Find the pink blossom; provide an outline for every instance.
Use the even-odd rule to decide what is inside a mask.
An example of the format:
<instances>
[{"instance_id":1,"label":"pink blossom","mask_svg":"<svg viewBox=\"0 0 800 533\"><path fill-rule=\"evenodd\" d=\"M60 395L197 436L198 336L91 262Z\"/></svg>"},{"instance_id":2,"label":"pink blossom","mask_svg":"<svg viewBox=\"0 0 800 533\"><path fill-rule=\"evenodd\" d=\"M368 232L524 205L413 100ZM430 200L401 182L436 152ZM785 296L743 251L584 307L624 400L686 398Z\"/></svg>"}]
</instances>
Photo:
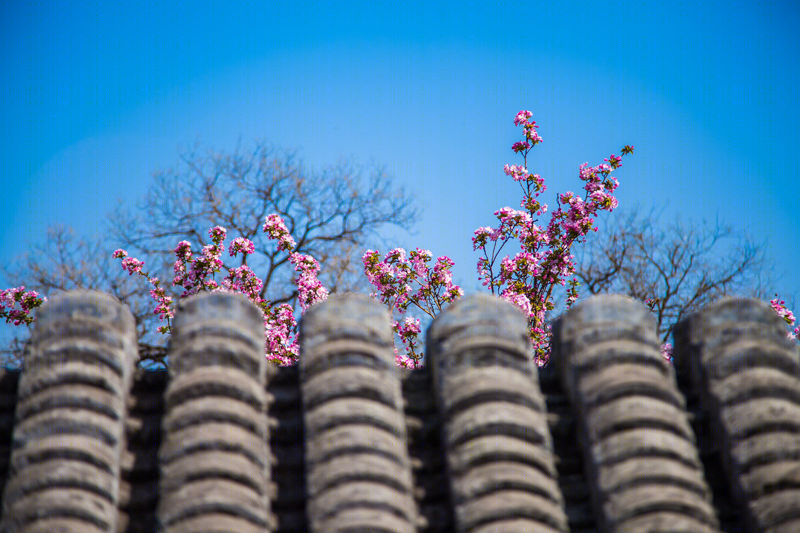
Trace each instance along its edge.
<instances>
[{"instance_id":1,"label":"pink blossom","mask_svg":"<svg viewBox=\"0 0 800 533\"><path fill-rule=\"evenodd\" d=\"M393 330L405 348L405 356L396 352L396 361L398 365L414 368L419 365L422 356L416 339L419 333L419 320L407 316L402 323L394 319L395 314L404 314L412 305L432 317L441 310L442 305L453 301L463 295L461 288L452 284L452 271L453 261L445 256L438 257L432 269L428 266L433 257L430 251L417 248L407 254L403 248L395 248L386 254L382 261L377 251L369 250L362 256L366 276L375 289L372 296L387 305L392 317Z\"/></svg>"},{"instance_id":2,"label":"pink blossom","mask_svg":"<svg viewBox=\"0 0 800 533\"><path fill-rule=\"evenodd\" d=\"M290 364L296 361L299 353L297 342L297 326L292 307L287 304L272 307L259 296L264 284L247 265L231 268L220 284L213 278L224 266L221 256L225 249L224 242L227 233L224 227L216 226L208 231L213 243L204 246L199 257L193 258L190 242L182 241L175 248L176 261L172 267L175 273L173 284L184 288L183 297L202 291L224 291L244 294L254 302L264 314L266 355L270 361L280 364ZM303 311L313 304L326 298L328 292L316 277L320 265L310 256L294 253L289 257L299 275L294 279L298 286L300 303ZM162 333L168 333L171 329L170 321L174 316L171 297L167 296L158 279L142 271L143 263L127 256L125 250L116 250L113 257L122 259L123 267L131 273L135 272L145 277L154 286L149 295L158 303L153 312L168 324L157 329ZM270 238L279 240L279 250L291 251L296 244L278 215L268 215L264 229ZM252 241L240 237L231 242L230 255L255 253Z\"/></svg>"},{"instance_id":3,"label":"pink blossom","mask_svg":"<svg viewBox=\"0 0 800 533\"><path fill-rule=\"evenodd\" d=\"M151 297L159 303L154 310L154 313L159 315L159 319L162 321L166 318L174 318L174 311L171 307L173 299L165 294L165 290L160 285L159 279L154 277L149 279L149 280L154 287L150 292Z\"/></svg>"},{"instance_id":4,"label":"pink blossom","mask_svg":"<svg viewBox=\"0 0 800 533\"><path fill-rule=\"evenodd\" d=\"M399 367L404 368L413 369L418 367L418 363L404 352L402 353L396 348L394 348L395 358L395 364Z\"/></svg>"},{"instance_id":5,"label":"pink blossom","mask_svg":"<svg viewBox=\"0 0 800 533\"><path fill-rule=\"evenodd\" d=\"M144 262L131 257L125 257L122 261L122 268L128 271L130 275L141 272L144 264Z\"/></svg>"},{"instance_id":6,"label":"pink blossom","mask_svg":"<svg viewBox=\"0 0 800 533\"><path fill-rule=\"evenodd\" d=\"M253 242L248 239L240 237L233 240L230 246L229 252L230 256L234 257L240 251L243 255L252 254L255 252L255 248Z\"/></svg>"},{"instance_id":7,"label":"pink blossom","mask_svg":"<svg viewBox=\"0 0 800 533\"><path fill-rule=\"evenodd\" d=\"M506 175L512 176L515 181L527 181L529 176L528 170L524 166L510 165L510 166L506 164L504 167L504 171Z\"/></svg>"},{"instance_id":8,"label":"pink blossom","mask_svg":"<svg viewBox=\"0 0 800 533\"><path fill-rule=\"evenodd\" d=\"M532 306L530 301L525 295L517 293L511 290L507 290L499 295L522 310L526 317L531 315L532 310Z\"/></svg>"},{"instance_id":9,"label":"pink blossom","mask_svg":"<svg viewBox=\"0 0 800 533\"><path fill-rule=\"evenodd\" d=\"M40 306L46 301L45 297L41 296L35 291L25 291L25 286L6 289L0 292L0 318L5 318L6 323L12 323L16 326L33 323L34 319L30 314L32 310Z\"/></svg>"},{"instance_id":10,"label":"pink blossom","mask_svg":"<svg viewBox=\"0 0 800 533\"><path fill-rule=\"evenodd\" d=\"M621 157L618 157L613 154L607 159L604 161L608 162L612 169L620 168L621 164Z\"/></svg>"},{"instance_id":11,"label":"pink blossom","mask_svg":"<svg viewBox=\"0 0 800 533\"><path fill-rule=\"evenodd\" d=\"M495 212L501 223L496 233L490 228L479 228L473 235L473 248L484 253L476 265L480 281L494 293L498 293L526 309L530 308L529 317L529 328L537 359L540 364L549 357L549 328L544 321L546 311L554 309L549 296L554 285L567 285L566 278L574 272L573 256L568 252L574 242L584 240L589 230L594 229L594 218L598 211L610 211L617 207L617 199L612 195L619 182L609 174L619 166L621 158L612 155L605 163L592 168L586 163L580 166L579 177L584 183L585 197L568 192L557 197L559 205L550 215L550 220L544 228L537 224L538 218L548 213L548 206L540 203L537 198L547 188L541 175L529 173L527 165L527 156L530 149L543 140L536 131L538 127L528 111L521 111L515 118L515 125L523 127L524 140L514 143L511 150L522 155L523 165L505 165L503 171L518 183L523 193L519 211L506 207ZM573 279L569 283L566 302L568 307L577 300L577 281ZM522 250L517 253L501 252L512 241L516 241ZM625 146L623 156L632 152L632 147Z\"/></svg>"},{"instance_id":12,"label":"pink blossom","mask_svg":"<svg viewBox=\"0 0 800 533\"><path fill-rule=\"evenodd\" d=\"M423 250L418 248L409 254L409 262L412 266L414 272L417 276L426 277L428 269L427 264L432 258L432 253L428 250Z\"/></svg>"},{"instance_id":13,"label":"pink blossom","mask_svg":"<svg viewBox=\"0 0 800 533\"><path fill-rule=\"evenodd\" d=\"M577 288L579 284L577 279L573 278L570 282L570 288L567 290L566 307L569 310L576 300L577 300L578 296Z\"/></svg>"},{"instance_id":14,"label":"pink blossom","mask_svg":"<svg viewBox=\"0 0 800 533\"><path fill-rule=\"evenodd\" d=\"M671 343L664 343L661 347L661 355L667 362L672 362L673 358L673 347Z\"/></svg>"},{"instance_id":15,"label":"pink blossom","mask_svg":"<svg viewBox=\"0 0 800 533\"><path fill-rule=\"evenodd\" d=\"M268 360L281 365L289 365L296 361L299 354L296 336L297 323L291 306L287 304L282 304L271 308L266 306L264 314L266 350Z\"/></svg>"},{"instance_id":16,"label":"pink blossom","mask_svg":"<svg viewBox=\"0 0 800 533\"><path fill-rule=\"evenodd\" d=\"M795 317L792 312L792 311L785 307L785 300L780 300L776 294L776 298L769 301L772 307L780 317L784 319L788 325L792 326L795 322Z\"/></svg>"},{"instance_id":17,"label":"pink blossom","mask_svg":"<svg viewBox=\"0 0 800 533\"><path fill-rule=\"evenodd\" d=\"M405 317L403 324L404 330L405 332L418 334L421 332L420 325L420 321L421 320L409 317Z\"/></svg>"},{"instance_id":18,"label":"pink blossom","mask_svg":"<svg viewBox=\"0 0 800 533\"><path fill-rule=\"evenodd\" d=\"M515 126L522 124L527 123L528 119L532 117L532 113L527 110L519 111L515 117L514 122Z\"/></svg>"},{"instance_id":19,"label":"pink blossom","mask_svg":"<svg viewBox=\"0 0 800 533\"><path fill-rule=\"evenodd\" d=\"M792 311L785 306L785 301L780 299L776 293L776 298L771 300L770 303L773 309L789 326L794 326L796 319ZM796 341L800 335L800 325L786 334L789 338Z\"/></svg>"},{"instance_id":20,"label":"pink blossom","mask_svg":"<svg viewBox=\"0 0 800 533\"><path fill-rule=\"evenodd\" d=\"M543 142L542 137L536 132L532 129L539 126L532 125L530 126L526 126L525 131L527 139L534 145Z\"/></svg>"},{"instance_id":21,"label":"pink blossom","mask_svg":"<svg viewBox=\"0 0 800 533\"><path fill-rule=\"evenodd\" d=\"M174 250L174 254L181 259L185 261L191 259L192 254L191 249L191 245L188 241L180 241Z\"/></svg>"},{"instance_id":22,"label":"pink blossom","mask_svg":"<svg viewBox=\"0 0 800 533\"><path fill-rule=\"evenodd\" d=\"M416 340L421 330L419 318L405 317L402 323L392 319L392 327L406 349L406 354L401 357L395 348L395 357L397 365L409 368L417 368L420 364L421 354L417 354L417 350L418 344Z\"/></svg>"},{"instance_id":23,"label":"pink blossom","mask_svg":"<svg viewBox=\"0 0 800 533\"><path fill-rule=\"evenodd\" d=\"M312 256L295 253L291 253L290 262L295 265L295 270L298 274L295 280L299 293L299 299L303 313L311 306L327 299L328 291L317 278L317 274L320 268L319 264Z\"/></svg>"},{"instance_id":24,"label":"pink blossom","mask_svg":"<svg viewBox=\"0 0 800 533\"><path fill-rule=\"evenodd\" d=\"M513 209L509 207L504 207L494 213L500 221L509 224L523 224L532 222L531 216L526 212Z\"/></svg>"},{"instance_id":25,"label":"pink blossom","mask_svg":"<svg viewBox=\"0 0 800 533\"><path fill-rule=\"evenodd\" d=\"M279 215L271 214L266 217L265 223L263 227L263 231L268 234L270 239L274 240L278 240L278 251L290 251L294 250L296 243L290 234L282 218Z\"/></svg>"},{"instance_id":26,"label":"pink blossom","mask_svg":"<svg viewBox=\"0 0 800 533\"><path fill-rule=\"evenodd\" d=\"M263 284L262 280L245 264L239 267L229 270L228 275L222 282L222 289L247 295L251 300L256 301L259 297Z\"/></svg>"},{"instance_id":27,"label":"pink blossom","mask_svg":"<svg viewBox=\"0 0 800 533\"><path fill-rule=\"evenodd\" d=\"M531 144L528 142L518 141L513 144L512 149L513 151L518 153L521 152L528 150L531 148Z\"/></svg>"},{"instance_id":28,"label":"pink blossom","mask_svg":"<svg viewBox=\"0 0 800 533\"><path fill-rule=\"evenodd\" d=\"M487 241L496 241L501 235L501 229L495 229L487 226L479 228L474 231L474 235L472 239L473 245L473 250L475 250L486 245Z\"/></svg>"},{"instance_id":29,"label":"pink blossom","mask_svg":"<svg viewBox=\"0 0 800 533\"><path fill-rule=\"evenodd\" d=\"M209 230L209 236L213 242L218 243L225 240L227 231L224 227L219 226L215 226Z\"/></svg>"},{"instance_id":30,"label":"pink blossom","mask_svg":"<svg viewBox=\"0 0 800 533\"><path fill-rule=\"evenodd\" d=\"M406 261L406 251L402 248L396 248L387 253L386 258L387 261L391 260L392 261L401 262L401 263Z\"/></svg>"}]
</instances>

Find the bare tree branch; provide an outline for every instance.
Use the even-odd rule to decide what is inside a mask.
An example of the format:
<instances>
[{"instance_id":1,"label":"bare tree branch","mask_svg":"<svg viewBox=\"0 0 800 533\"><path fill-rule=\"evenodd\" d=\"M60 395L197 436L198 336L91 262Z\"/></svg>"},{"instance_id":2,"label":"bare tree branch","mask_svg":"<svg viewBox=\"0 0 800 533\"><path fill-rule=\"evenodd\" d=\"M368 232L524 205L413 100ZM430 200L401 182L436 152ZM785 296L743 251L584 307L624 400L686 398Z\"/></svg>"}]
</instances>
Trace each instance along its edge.
<instances>
[{"instance_id":1,"label":"bare tree branch","mask_svg":"<svg viewBox=\"0 0 800 533\"><path fill-rule=\"evenodd\" d=\"M585 245L576 268L576 277L590 294L610 292L624 293L639 300L652 300L660 337L666 343L675 324L689 314L725 295L734 294L764 298L767 294L764 281L765 245L755 243L747 235L738 235L728 226L722 225L718 220L711 224L686 223L678 219L662 225L654 210L645 215L635 211L617 216L616 223Z\"/></svg>"},{"instance_id":2,"label":"bare tree branch","mask_svg":"<svg viewBox=\"0 0 800 533\"><path fill-rule=\"evenodd\" d=\"M410 197L401 190L394 189L385 173L378 169L366 180L352 165L342 164L311 174L290 154L276 156L262 144L249 153L228 155L211 154L201 157L192 151L180 157L185 167L178 171L169 170L156 175L156 184L141 203L137 214L117 213L111 218L116 238L131 252L162 260L159 270L167 276L173 259L172 251L179 240L188 240L194 247L210 243L207 232L213 225L223 225L231 237L241 236L251 239L256 247L257 257L251 257L249 264L264 280L263 297L273 302L290 301L295 297L290 281L294 274L288 263L288 255L279 252L261 231L266 215L272 213L280 215L297 242L297 252L315 256L321 263L320 279L328 286L341 290L364 287L357 250L366 246L382 226L392 224L407 228L416 214ZM233 260L225 263L226 269L238 266Z\"/></svg>"},{"instance_id":3,"label":"bare tree branch","mask_svg":"<svg viewBox=\"0 0 800 533\"><path fill-rule=\"evenodd\" d=\"M230 155L210 153L201 157L195 150L180 155L179 168L156 173L153 185L134 212L120 209L109 215L109 233L95 241L76 240L68 228L53 228L46 244L33 249L4 272L9 281L51 297L54 292L79 288L91 288L110 292L132 307L143 343L139 351L157 361L163 354L162 340L153 336L159 320L153 314L154 303L148 296L151 287L141 278L128 276L111 256L114 249L123 247L133 256L145 261L145 271L158 278L174 298L182 291L172 289L174 250L179 240L189 241L195 250L211 242L207 230L216 225L226 227L229 238L244 237L254 242L256 253L248 258L248 264L264 282L262 297L273 303L295 303L298 294L291 281L295 274L286 252L280 252L262 231L266 216L273 213L281 216L297 243L296 252L313 255L321 264L320 279L332 292L367 289L367 281L362 272L361 255L369 245L378 241L378 232L388 224L407 229L417 215L411 197L401 188L395 188L387 174L378 168L365 178L361 169L345 163L317 172L308 171L291 153L278 154L261 143L248 152L238 150ZM225 255L223 271L240 266L242 259Z\"/></svg>"},{"instance_id":4,"label":"bare tree branch","mask_svg":"<svg viewBox=\"0 0 800 533\"><path fill-rule=\"evenodd\" d=\"M3 277L14 286L24 285L27 290L34 290L46 296L53 296L59 292L82 288L107 292L129 306L135 318L141 346L154 346L163 342L155 332L156 325L151 318L153 306L148 295L150 287L139 279L133 278L120 268L119 262L111 257L114 247L105 239L98 236L91 240L77 238L72 228L61 225L49 227L46 242L33 246L10 266L0 267ZM9 345L0 348L0 359L4 365L15 366L21 364L21 350L30 334L29 328L14 327Z\"/></svg>"}]
</instances>

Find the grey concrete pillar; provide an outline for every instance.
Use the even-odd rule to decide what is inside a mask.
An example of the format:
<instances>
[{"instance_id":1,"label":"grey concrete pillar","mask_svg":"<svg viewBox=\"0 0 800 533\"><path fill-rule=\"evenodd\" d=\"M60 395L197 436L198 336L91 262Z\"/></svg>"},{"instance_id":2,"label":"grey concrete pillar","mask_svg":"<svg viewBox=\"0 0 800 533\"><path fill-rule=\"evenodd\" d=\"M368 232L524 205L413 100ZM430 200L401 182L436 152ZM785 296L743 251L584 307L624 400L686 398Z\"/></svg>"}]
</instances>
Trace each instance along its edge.
<instances>
[{"instance_id":1,"label":"grey concrete pillar","mask_svg":"<svg viewBox=\"0 0 800 533\"><path fill-rule=\"evenodd\" d=\"M624 533L661 532L712 533L718 531L718 519L711 504L711 494L703 475L703 470L693 431L685 412L685 400L677 387L672 370L660 353L660 343L655 333L655 322L650 311L641 303L627 297L616 295L599 295L582 302L566 313L554 327L551 364L558 365L562 381L578 418L579 431L596 517L604 532Z\"/></svg>"},{"instance_id":2,"label":"grey concrete pillar","mask_svg":"<svg viewBox=\"0 0 800 533\"><path fill-rule=\"evenodd\" d=\"M19 385L11 462L10 479L4 491L2 531L10 533L56 532L87 533L113 533L116 527L120 469L126 402L137 357L136 325L129 310L110 296L98 292L72 291L55 296L41 307Z\"/></svg>"},{"instance_id":3,"label":"grey concrete pillar","mask_svg":"<svg viewBox=\"0 0 800 533\"><path fill-rule=\"evenodd\" d=\"M387 308L365 295L345 294L335 296L309 309L301 324L301 384L305 416L306 442L306 462L309 526L313 533L329 533L370 531L408 533L416 531L418 514L412 495L412 478L407 446L400 380L394 360L392 335Z\"/></svg>"},{"instance_id":4,"label":"grey concrete pillar","mask_svg":"<svg viewBox=\"0 0 800 533\"><path fill-rule=\"evenodd\" d=\"M785 323L765 301L728 297L708 306L679 325L675 333L675 362L679 371L691 384L709 421L710 433L705 436L719 451L730 484L732 498L744 512L747 531L777 533L800 532L800 355L796 344L787 337Z\"/></svg>"},{"instance_id":5,"label":"grey concrete pillar","mask_svg":"<svg viewBox=\"0 0 800 533\"><path fill-rule=\"evenodd\" d=\"M177 311L170 345L168 366L171 378L166 391L162 441L160 450L161 478L158 515L164 533L264 533L274 530L274 520L269 509L271 456L267 447L268 441L265 344L263 319L259 309L243 295L214 292L198 294L182 302Z\"/></svg>"},{"instance_id":6,"label":"grey concrete pillar","mask_svg":"<svg viewBox=\"0 0 800 533\"><path fill-rule=\"evenodd\" d=\"M551 533L568 531L562 496L558 486L544 401L538 385L538 374L532 363L526 318L514 305L495 297L481 294L464 298L453 304L435 319L428 331L426 347L433 373L447 459L457 532Z\"/></svg>"}]
</instances>

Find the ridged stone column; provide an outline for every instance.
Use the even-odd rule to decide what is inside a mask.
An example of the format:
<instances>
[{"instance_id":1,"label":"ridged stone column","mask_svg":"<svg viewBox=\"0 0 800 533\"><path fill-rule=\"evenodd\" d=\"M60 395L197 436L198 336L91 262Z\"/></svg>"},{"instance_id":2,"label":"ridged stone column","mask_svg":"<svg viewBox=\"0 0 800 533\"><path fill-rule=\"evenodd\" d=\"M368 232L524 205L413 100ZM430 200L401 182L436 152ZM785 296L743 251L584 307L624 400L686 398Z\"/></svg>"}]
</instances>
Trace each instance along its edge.
<instances>
[{"instance_id":1,"label":"ridged stone column","mask_svg":"<svg viewBox=\"0 0 800 533\"><path fill-rule=\"evenodd\" d=\"M432 366L450 478L457 531L475 533L550 533L567 531L567 522L563 507L563 499L557 483L551 441L543 397L539 388L537 371L533 366L526 319L519 309L504 300L488 295L474 295L456 302L438 316L429 329L427 338L428 364Z\"/></svg>"},{"instance_id":2,"label":"ridged stone column","mask_svg":"<svg viewBox=\"0 0 800 533\"><path fill-rule=\"evenodd\" d=\"M305 412L307 489L309 526L313 533L339 533L350 532L411 533L416 531L418 515L412 495L412 477L407 445L401 386L393 352L393 338L386 308L365 295L344 294L335 296L309 309L301 324L301 387Z\"/></svg>"},{"instance_id":3,"label":"ridged stone column","mask_svg":"<svg viewBox=\"0 0 800 533\"><path fill-rule=\"evenodd\" d=\"M54 296L39 309L30 349L19 385L9 484L5 487L2 531L9 533L57 532L82 533L113 533L116 527L120 469L126 401L137 356L136 325L129 310L110 296L98 292L74 291Z\"/></svg>"},{"instance_id":4,"label":"ridged stone column","mask_svg":"<svg viewBox=\"0 0 800 533\"><path fill-rule=\"evenodd\" d=\"M268 451L266 372L263 317L257 307L242 295L214 292L196 295L183 301L177 310L169 354L170 381L166 391L162 443L160 450L161 477L158 515L164 533L266 533L274 529L274 521L269 508L271 458Z\"/></svg>"},{"instance_id":5,"label":"ridged stone column","mask_svg":"<svg viewBox=\"0 0 800 533\"><path fill-rule=\"evenodd\" d=\"M800 357L796 344L787 337L786 324L767 303L754 299L724 298L690 317L676 328L676 364L681 373L688 376L694 390L698 392L703 410L711 418L712 438L719 444L736 503L745 509L747 532L794 533L800 531Z\"/></svg>"},{"instance_id":6,"label":"ridged stone column","mask_svg":"<svg viewBox=\"0 0 800 533\"><path fill-rule=\"evenodd\" d=\"M660 343L655 333L655 321L651 313L643 304L627 297L615 295L603 295L590 298L571 309L554 327L552 362L558 365L562 381L578 418L579 430L597 521L607 533L675 532L710 533L718 531L718 521L711 503L692 429L685 413L685 400L678 389L670 366L660 354Z\"/></svg>"}]
</instances>

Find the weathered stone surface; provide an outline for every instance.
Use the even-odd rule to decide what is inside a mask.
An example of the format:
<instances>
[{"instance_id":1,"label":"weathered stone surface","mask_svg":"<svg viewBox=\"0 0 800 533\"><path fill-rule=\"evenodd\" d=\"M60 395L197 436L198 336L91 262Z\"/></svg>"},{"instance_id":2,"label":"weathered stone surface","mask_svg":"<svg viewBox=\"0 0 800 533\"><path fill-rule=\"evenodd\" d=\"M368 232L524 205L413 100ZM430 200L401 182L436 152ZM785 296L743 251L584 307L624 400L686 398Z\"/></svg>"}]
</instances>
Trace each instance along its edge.
<instances>
[{"instance_id":1,"label":"weathered stone surface","mask_svg":"<svg viewBox=\"0 0 800 533\"><path fill-rule=\"evenodd\" d=\"M394 363L391 332L386 308L367 296L352 294L330 299L310 308L301 324L300 380L305 417L307 506L309 529L315 533L355 532L373 530L388 533L412 533L420 521L417 505L414 501L411 466L406 440L406 430L399 370Z\"/></svg>"},{"instance_id":2,"label":"weathered stone surface","mask_svg":"<svg viewBox=\"0 0 800 533\"><path fill-rule=\"evenodd\" d=\"M676 330L675 367L662 360L648 310L623 296L604 296L583 301L554 325L552 364L538 370L531 365L525 318L511 305L486 295L462 299L439 316L428 332L428 366L413 371L396 368L387 311L368 297L338 295L309 311L303 321L301 363L281 369L265 363L261 313L245 299L234 295L205 295L183 302L176 318L169 371L133 371L136 342L132 319L123 307L104 294L80 292L53 298L40 312L26 372L0 370L0 487L3 491L2 532L253 532L557 533L727 532L795 533L800 527L800 353L767 303L726 298L688 319Z\"/></svg>"},{"instance_id":3,"label":"weathered stone surface","mask_svg":"<svg viewBox=\"0 0 800 533\"><path fill-rule=\"evenodd\" d=\"M162 423L163 433L159 452L160 472L158 519L165 533L187 533L261 531L274 529L275 521L270 509L270 471L272 460L267 444L269 437L267 414L266 371L263 323L259 309L242 295L226 293L204 293L188 298L178 307L169 354L170 382L165 391L165 410Z\"/></svg>"},{"instance_id":4,"label":"weathered stone surface","mask_svg":"<svg viewBox=\"0 0 800 533\"><path fill-rule=\"evenodd\" d=\"M787 339L784 322L767 303L752 299L727 297L713 304L686 319L676 330L677 366L696 396L706 417L708 431L700 435L702 441L712 438L716 441L734 504L743 510L744 521L752 531L788 531L787 527L796 525L800 512L800 487L798 475L800 468L800 356L797 345Z\"/></svg>"},{"instance_id":5,"label":"weathered stone surface","mask_svg":"<svg viewBox=\"0 0 800 533\"><path fill-rule=\"evenodd\" d=\"M8 478L4 491L1 530L10 533L37 531L98 531L109 533L116 531L120 501L121 458L123 453L127 400L132 381L137 348L135 324L130 311L108 295L89 291L76 291L55 296L41 308L30 346L25 369L20 378Z\"/></svg>"},{"instance_id":6,"label":"weathered stone surface","mask_svg":"<svg viewBox=\"0 0 800 533\"><path fill-rule=\"evenodd\" d=\"M577 415L578 428L596 517L603 530L610 532L635 531L719 531L719 521L711 501L711 492L703 478L703 467L688 418L683 410L685 402L669 366L661 356L653 318L644 305L631 299L614 295L593 296L573 308L561 318L555 329L552 357L558 366L562 382ZM659 460L659 468L631 468L632 464L644 464L653 459Z\"/></svg>"},{"instance_id":7,"label":"weathered stone surface","mask_svg":"<svg viewBox=\"0 0 800 533\"><path fill-rule=\"evenodd\" d=\"M435 320L428 331L427 344L430 364L432 368L450 476L450 490L457 531L472 531L478 527L508 531L567 531L567 521L561 493L556 480L551 438L536 369L532 366L526 319L519 310L504 300L486 295L474 295L454 303ZM521 480L519 474L532 467L536 473Z\"/></svg>"}]
</instances>

